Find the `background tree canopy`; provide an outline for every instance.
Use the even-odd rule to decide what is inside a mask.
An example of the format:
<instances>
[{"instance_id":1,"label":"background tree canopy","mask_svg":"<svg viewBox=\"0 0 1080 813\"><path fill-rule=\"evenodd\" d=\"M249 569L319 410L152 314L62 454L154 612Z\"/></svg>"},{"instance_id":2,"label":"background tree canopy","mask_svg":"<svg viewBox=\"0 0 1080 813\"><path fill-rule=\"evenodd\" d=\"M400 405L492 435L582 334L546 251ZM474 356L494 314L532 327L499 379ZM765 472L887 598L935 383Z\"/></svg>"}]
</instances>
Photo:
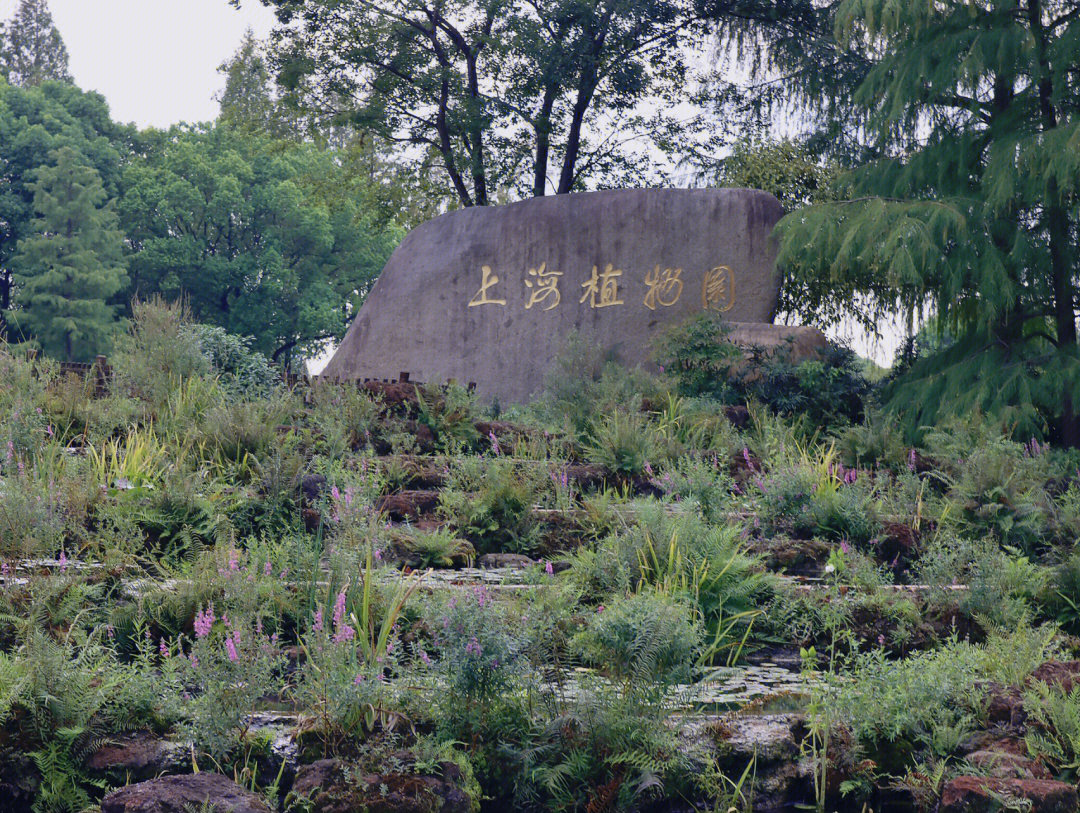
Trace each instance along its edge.
<instances>
[{"instance_id":1,"label":"background tree canopy","mask_svg":"<svg viewBox=\"0 0 1080 813\"><path fill-rule=\"evenodd\" d=\"M818 203L788 215L780 225L780 267L785 274L790 304L801 317L822 322L853 313L869 326L894 311L933 312L958 341L915 361L886 393L890 407L905 414L911 427L937 422L944 413L977 409L1011 416L1020 432L1054 431L1071 446L1080 442L1076 411L1080 390L1075 321L1080 150L1078 78L1075 69L1080 33L1080 4L1073 2L1012 2L897 4L882 0L847 0L835 4L797 3L780 8L758 3L716 3L710 8L733 45L755 51L759 75L784 68L785 84L817 122L845 123L865 159L847 175L848 200ZM764 107L777 102L765 80L752 96ZM807 24L804 50L792 46L799 24Z\"/></svg>"},{"instance_id":2,"label":"background tree canopy","mask_svg":"<svg viewBox=\"0 0 1080 813\"><path fill-rule=\"evenodd\" d=\"M331 153L310 145L278 141L220 125L212 128L176 129L156 135L142 160L131 165L124 174L120 209L131 252L131 295L145 296L150 292L187 300L195 319L255 338L255 348L276 361L288 361L294 354L316 353L322 342L342 336L357 306L386 261L399 236L396 228L377 225L365 211L363 179L347 174Z\"/></svg>"},{"instance_id":3,"label":"background tree canopy","mask_svg":"<svg viewBox=\"0 0 1080 813\"><path fill-rule=\"evenodd\" d=\"M424 160L433 153L461 205L483 205L493 201L496 189L525 194L567 193L585 188L585 184L641 184L656 168L641 158L650 143L666 151L690 150L696 136L713 134L716 122L675 109L689 101L687 55L700 40L703 28L690 3L679 0L557 0L523 3L502 0L457 0L448 4L399 0L342 4L334 0L261 0L276 11L281 25L274 35L274 63L294 105L318 113L330 122L369 130L389 142L414 148L398 160Z\"/></svg>"}]
</instances>

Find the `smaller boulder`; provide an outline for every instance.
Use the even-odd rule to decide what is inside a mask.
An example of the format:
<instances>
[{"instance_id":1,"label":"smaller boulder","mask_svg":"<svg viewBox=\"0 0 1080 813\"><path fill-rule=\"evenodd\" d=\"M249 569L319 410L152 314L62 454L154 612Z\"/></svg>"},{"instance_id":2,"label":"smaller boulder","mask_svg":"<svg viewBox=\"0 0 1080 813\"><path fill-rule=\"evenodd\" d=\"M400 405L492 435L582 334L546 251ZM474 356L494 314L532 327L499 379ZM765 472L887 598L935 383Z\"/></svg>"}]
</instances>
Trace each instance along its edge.
<instances>
[{"instance_id":1,"label":"smaller boulder","mask_svg":"<svg viewBox=\"0 0 1080 813\"><path fill-rule=\"evenodd\" d=\"M1063 662L1059 661L1048 661L1037 668L1029 677L1029 683L1040 682L1052 687L1057 687L1067 694L1072 692L1075 686L1080 686L1080 660Z\"/></svg>"},{"instance_id":2,"label":"smaller boulder","mask_svg":"<svg viewBox=\"0 0 1080 813\"><path fill-rule=\"evenodd\" d=\"M966 758L969 763L978 768L989 776L1008 779L1053 779L1052 775L1046 767L1024 756L1003 751L993 750L980 750L969 754Z\"/></svg>"},{"instance_id":3,"label":"smaller boulder","mask_svg":"<svg viewBox=\"0 0 1080 813\"><path fill-rule=\"evenodd\" d=\"M88 758L87 767L92 771L103 774L115 774L140 780L148 779L170 771L183 770L188 761L187 750L182 744L171 741L147 731L140 731L107 742Z\"/></svg>"},{"instance_id":4,"label":"smaller boulder","mask_svg":"<svg viewBox=\"0 0 1080 813\"><path fill-rule=\"evenodd\" d=\"M185 813L192 809L202 809L205 805L219 813L271 813L270 809L260 797L220 774L203 772L197 774L166 776L121 788L107 795L101 802L101 813Z\"/></svg>"},{"instance_id":5,"label":"smaller boulder","mask_svg":"<svg viewBox=\"0 0 1080 813\"><path fill-rule=\"evenodd\" d=\"M353 813L361 810L372 813L471 813L472 801L460 785L462 777L459 767L449 762L439 763L437 775L417 774L402 772L370 774L338 759L325 759L299 768L290 797L301 802L310 813ZM407 766L412 758L409 754L401 754L398 759L402 767Z\"/></svg>"},{"instance_id":6,"label":"smaller boulder","mask_svg":"<svg viewBox=\"0 0 1080 813\"><path fill-rule=\"evenodd\" d=\"M1013 802L1034 813L1075 813L1080 807L1080 799L1074 786L1058 781L1038 779L1007 779L992 777L961 776L953 779L945 786L938 809L940 813L986 813L1003 810L1003 802Z\"/></svg>"},{"instance_id":7,"label":"smaller boulder","mask_svg":"<svg viewBox=\"0 0 1080 813\"><path fill-rule=\"evenodd\" d=\"M499 569L506 568L525 569L538 563L526 555L507 553L491 553L480 556L477 563L479 568L488 569Z\"/></svg>"}]
</instances>

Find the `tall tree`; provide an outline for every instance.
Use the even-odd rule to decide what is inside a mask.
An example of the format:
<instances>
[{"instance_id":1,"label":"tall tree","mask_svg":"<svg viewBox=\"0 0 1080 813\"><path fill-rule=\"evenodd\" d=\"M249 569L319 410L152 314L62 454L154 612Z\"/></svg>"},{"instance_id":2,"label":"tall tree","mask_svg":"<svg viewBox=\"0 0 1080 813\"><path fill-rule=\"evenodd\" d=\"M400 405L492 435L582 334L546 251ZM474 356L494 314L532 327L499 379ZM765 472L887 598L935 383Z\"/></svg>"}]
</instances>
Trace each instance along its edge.
<instances>
[{"instance_id":1,"label":"tall tree","mask_svg":"<svg viewBox=\"0 0 1080 813\"><path fill-rule=\"evenodd\" d=\"M34 337L47 353L70 360L85 360L104 350L119 325L115 307L108 302L125 284L123 237L97 171L72 147L64 147L52 153L53 165L39 169L33 187L36 218L32 224L34 234L21 239L15 261L15 280L20 289L20 309L17 314L21 331Z\"/></svg>"},{"instance_id":2,"label":"tall tree","mask_svg":"<svg viewBox=\"0 0 1080 813\"><path fill-rule=\"evenodd\" d=\"M31 87L50 80L71 82L67 49L59 32L54 23L46 0L20 0L18 8L6 27L0 50L0 71L10 83L18 86Z\"/></svg>"},{"instance_id":3,"label":"tall tree","mask_svg":"<svg viewBox=\"0 0 1080 813\"><path fill-rule=\"evenodd\" d=\"M50 162L50 153L64 146L72 146L98 172L109 199L117 196L122 165L137 147L138 138L133 128L119 126L113 122L103 98L98 94L84 92L71 85L50 82L34 88L16 88L0 80L0 337L18 338L17 332L10 331L8 314L17 304L12 262L19 240L33 232L32 223L35 217L33 181L38 168Z\"/></svg>"},{"instance_id":4,"label":"tall tree","mask_svg":"<svg viewBox=\"0 0 1080 813\"><path fill-rule=\"evenodd\" d=\"M226 125L276 137L287 137L299 135L298 121L291 117L279 100L262 44L256 38L250 27L246 32L236 53L217 70L226 76L226 84L218 99L220 106L219 121Z\"/></svg>"},{"instance_id":5,"label":"tall tree","mask_svg":"<svg viewBox=\"0 0 1080 813\"><path fill-rule=\"evenodd\" d=\"M870 325L890 311L933 312L957 342L916 362L890 390L891 406L906 413L911 426L933 423L944 413L979 409L1012 416L1020 433L1049 431L1070 445L1080 445L1080 377L1076 322L1080 219L1080 77L1075 69L1080 46L1080 3L1075 0L947 0L932 4L899 4L886 0L845 0L835 6L834 54L873 54L863 62L855 84L820 85L830 104L841 105L874 159L850 175L852 199L798 210L781 221L780 266L803 294L797 298L805 315L818 318L853 309Z\"/></svg>"},{"instance_id":6,"label":"tall tree","mask_svg":"<svg viewBox=\"0 0 1080 813\"><path fill-rule=\"evenodd\" d=\"M130 246L131 295L162 294L170 298L185 297L196 319L255 339L255 348L279 362L318 352L324 342L341 337L400 235L395 227L378 224L368 213L364 177L349 173L335 153L310 144L284 142L223 125L208 129L174 129L161 135L145 162L134 163L126 170L120 210Z\"/></svg>"},{"instance_id":7,"label":"tall tree","mask_svg":"<svg viewBox=\"0 0 1080 813\"><path fill-rule=\"evenodd\" d=\"M261 0L276 11L281 25L275 33L275 61L282 82L299 96L300 102L338 122L376 133L390 141L411 147L415 156L435 155L461 206L491 203L497 189L522 194L568 193L591 183L616 183L624 179L646 180L655 162L640 160L649 142L675 146L700 135L697 117L673 113L675 97L685 100L686 54L700 43L698 23L688 0L536 0L521 4L506 0L385 0L381 2L326 0Z\"/></svg>"}]
</instances>

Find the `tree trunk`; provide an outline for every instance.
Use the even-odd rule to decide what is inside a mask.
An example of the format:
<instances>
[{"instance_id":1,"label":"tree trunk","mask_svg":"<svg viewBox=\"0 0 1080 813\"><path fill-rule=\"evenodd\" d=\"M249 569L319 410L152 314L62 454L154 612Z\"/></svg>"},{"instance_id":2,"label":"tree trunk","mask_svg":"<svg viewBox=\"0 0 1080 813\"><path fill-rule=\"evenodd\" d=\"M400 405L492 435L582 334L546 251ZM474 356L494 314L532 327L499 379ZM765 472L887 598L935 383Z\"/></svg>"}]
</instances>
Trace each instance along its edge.
<instances>
[{"instance_id":1,"label":"tree trunk","mask_svg":"<svg viewBox=\"0 0 1080 813\"><path fill-rule=\"evenodd\" d=\"M574 106L573 114L568 134L566 149L557 194L568 194L572 189L575 178L576 165L580 150L581 131L584 117L591 99L592 89L586 90L581 88Z\"/></svg>"},{"instance_id":2,"label":"tree trunk","mask_svg":"<svg viewBox=\"0 0 1080 813\"><path fill-rule=\"evenodd\" d=\"M547 169L549 160L550 147L551 125L550 115L555 99L554 87L549 85L545 90L540 112L535 121L534 127L536 134L536 148L534 170L533 193L535 197L540 197L546 194Z\"/></svg>"}]
</instances>

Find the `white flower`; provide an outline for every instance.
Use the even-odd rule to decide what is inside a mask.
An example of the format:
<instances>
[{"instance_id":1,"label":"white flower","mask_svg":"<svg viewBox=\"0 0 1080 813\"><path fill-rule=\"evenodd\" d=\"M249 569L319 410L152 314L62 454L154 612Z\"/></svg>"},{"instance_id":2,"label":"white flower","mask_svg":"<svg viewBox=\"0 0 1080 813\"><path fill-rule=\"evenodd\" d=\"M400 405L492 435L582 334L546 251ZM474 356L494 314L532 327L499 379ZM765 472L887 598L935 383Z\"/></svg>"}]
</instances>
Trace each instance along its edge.
<instances>
[{"instance_id":1,"label":"white flower","mask_svg":"<svg viewBox=\"0 0 1080 813\"><path fill-rule=\"evenodd\" d=\"M834 565L830 564L827 564L824 569L824 573L827 574L833 573L836 569Z\"/></svg>"}]
</instances>

